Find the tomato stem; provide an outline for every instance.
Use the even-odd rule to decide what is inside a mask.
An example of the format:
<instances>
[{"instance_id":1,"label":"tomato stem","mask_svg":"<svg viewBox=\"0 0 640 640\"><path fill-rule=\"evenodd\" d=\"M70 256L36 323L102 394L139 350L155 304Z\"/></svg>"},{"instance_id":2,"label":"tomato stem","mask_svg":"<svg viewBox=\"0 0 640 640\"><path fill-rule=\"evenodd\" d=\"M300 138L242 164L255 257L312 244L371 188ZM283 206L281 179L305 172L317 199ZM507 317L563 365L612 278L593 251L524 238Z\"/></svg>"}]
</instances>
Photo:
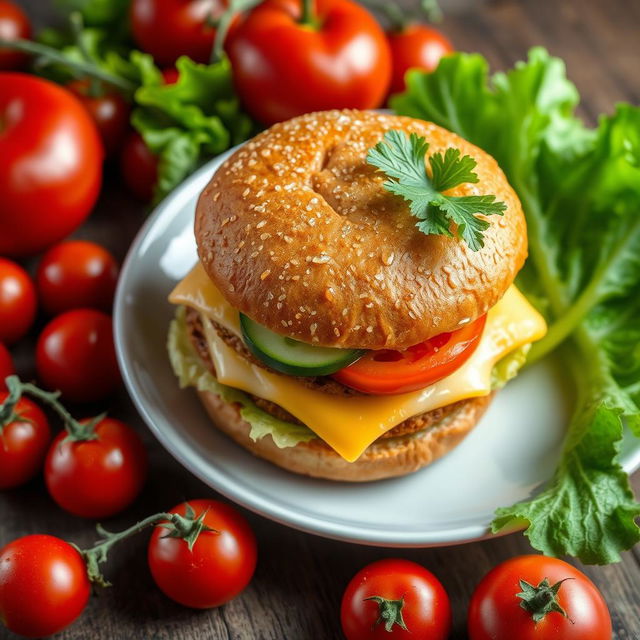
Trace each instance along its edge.
<instances>
[{"instance_id":1,"label":"tomato stem","mask_svg":"<svg viewBox=\"0 0 640 640\"><path fill-rule=\"evenodd\" d=\"M71 12L71 14L69 19L75 42L85 62L93 65L95 61L90 54L82 37L82 33L84 26L83 18L81 13L77 11ZM100 97L103 93L100 81L96 77L91 77L89 87L89 97Z\"/></svg>"},{"instance_id":2,"label":"tomato stem","mask_svg":"<svg viewBox=\"0 0 640 640\"><path fill-rule=\"evenodd\" d=\"M362 0L363 4L384 14L390 24L390 31L400 33L406 30L412 19L417 19L413 12L409 13L406 12L394 2L390 2L386 0ZM437 0L421 0L420 9L428 21L433 23L442 21L442 13L438 4Z\"/></svg>"},{"instance_id":3,"label":"tomato stem","mask_svg":"<svg viewBox=\"0 0 640 640\"><path fill-rule=\"evenodd\" d=\"M224 56L224 46L229 30L234 19L239 14L248 11L257 5L262 0L231 0L227 8L216 22L216 33L209 63L214 64L221 61Z\"/></svg>"},{"instance_id":4,"label":"tomato stem","mask_svg":"<svg viewBox=\"0 0 640 640\"><path fill-rule=\"evenodd\" d=\"M533 622L537 623L544 619L550 612L556 612L568 619L567 613L557 600L557 595L560 588L565 581L572 578L567 578L551 585L547 577L535 587L524 580L520 580L519 584L522 591L515 596L521 599L520 606L532 615Z\"/></svg>"},{"instance_id":5,"label":"tomato stem","mask_svg":"<svg viewBox=\"0 0 640 640\"><path fill-rule=\"evenodd\" d=\"M100 80L118 89L128 97L132 97L137 87L135 84L125 79L110 73L102 69L92 62L80 61L72 60L59 51L46 45L28 40L20 39L10 40L0 38L0 47L24 52L33 55L42 57L48 62L59 63L75 71L80 75L83 75Z\"/></svg>"},{"instance_id":6,"label":"tomato stem","mask_svg":"<svg viewBox=\"0 0 640 640\"><path fill-rule=\"evenodd\" d=\"M86 563L88 576L90 581L105 587L110 585L101 572L99 566L108 560L108 553L113 546L122 541L139 533L148 527L154 525L165 527L168 531L165 537L183 538L191 551L201 533L206 531L218 534L218 532L204 524L205 511L196 518L193 508L187 503L185 515L161 512L147 517L128 528L120 532L113 533L105 530L99 523L96 528L101 538L89 549L78 549Z\"/></svg>"},{"instance_id":7,"label":"tomato stem","mask_svg":"<svg viewBox=\"0 0 640 640\"><path fill-rule=\"evenodd\" d=\"M394 624L404 630L409 631L403 618L404 596L398 600L387 599L380 596L371 596L364 599L366 601L375 601L378 605L378 618L374 624L374 628L380 624L384 624L385 632L392 632Z\"/></svg>"},{"instance_id":8,"label":"tomato stem","mask_svg":"<svg viewBox=\"0 0 640 640\"><path fill-rule=\"evenodd\" d=\"M301 0L302 4L302 9L300 21L300 24L307 26L312 28L317 26L317 18L315 12L314 0Z\"/></svg>"},{"instance_id":9,"label":"tomato stem","mask_svg":"<svg viewBox=\"0 0 640 640\"><path fill-rule=\"evenodd\" d=\"M98 439L95 429L96 425L105 418L107 414L102 414L93 418L86 423L82 424L73 417L58 400L61 395L59 391L53 392L47 392L30 383L21 382L18 376L12 375L6 379L6 385L10 394L6 401L0 407L0 425L3 421L4 414L7 410L11 411L23 394L28 394L47 404L52 410L56 412L63 421L64 427L68 434L67 440L78 441L86 441Z\"/></svg>"}]
</instances>

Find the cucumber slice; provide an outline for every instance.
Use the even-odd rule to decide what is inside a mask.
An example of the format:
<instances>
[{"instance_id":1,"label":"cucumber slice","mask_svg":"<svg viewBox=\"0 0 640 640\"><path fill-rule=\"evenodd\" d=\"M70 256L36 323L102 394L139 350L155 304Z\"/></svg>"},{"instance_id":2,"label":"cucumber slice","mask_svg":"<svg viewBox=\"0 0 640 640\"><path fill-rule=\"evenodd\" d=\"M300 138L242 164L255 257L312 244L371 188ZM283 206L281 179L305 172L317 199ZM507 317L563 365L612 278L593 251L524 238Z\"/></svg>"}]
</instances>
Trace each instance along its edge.
<instances>
[{"instance_id":1,"label":"cucumber slice","mask_svg":"<svg viewBox=\"0 0 640 640\"><path fill-rule=\"evenodd\" d=\"M344 349L314 346L280 335L257 323L241 313L240 320L244 341L251 353L275 370L292 376L322 376L332 374L359 359L365 352L364 350Z\"/></svg>"}]
</instances>

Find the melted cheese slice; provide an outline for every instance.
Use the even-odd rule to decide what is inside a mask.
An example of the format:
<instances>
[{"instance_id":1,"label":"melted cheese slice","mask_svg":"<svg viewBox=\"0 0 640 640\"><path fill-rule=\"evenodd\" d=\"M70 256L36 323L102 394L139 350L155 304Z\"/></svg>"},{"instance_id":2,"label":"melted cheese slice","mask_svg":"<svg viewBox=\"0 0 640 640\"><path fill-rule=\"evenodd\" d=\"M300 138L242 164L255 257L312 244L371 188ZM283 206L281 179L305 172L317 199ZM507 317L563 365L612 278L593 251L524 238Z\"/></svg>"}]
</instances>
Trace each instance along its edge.
<instances>
[{"instance_id":1,"label":"melted cheese slice","mask_svg":"<svg viewBox=\"0 0 640 640\"><path fill-rule=\"evenodd\" d=\"M294 378L273 373L247 361L221 339L210 322L204 322L211 357L220 382L276 403L304 423L347 461L354 461L379 437L408 418L469 398L486 395L491 392L491 373L495 364L507 354L519 347L539 339L547 332L544 319L528 302L515 286L511 286L500 301L489 311L483 335L475 352L465 364L450 376L422 390L398 395L345 397L332 395L310 389ZM229 305L198 263L187 277L179 283L168 299L173 303L192 307L208 318L240 336L238 312Z\"/></svg>"}]
</instances>

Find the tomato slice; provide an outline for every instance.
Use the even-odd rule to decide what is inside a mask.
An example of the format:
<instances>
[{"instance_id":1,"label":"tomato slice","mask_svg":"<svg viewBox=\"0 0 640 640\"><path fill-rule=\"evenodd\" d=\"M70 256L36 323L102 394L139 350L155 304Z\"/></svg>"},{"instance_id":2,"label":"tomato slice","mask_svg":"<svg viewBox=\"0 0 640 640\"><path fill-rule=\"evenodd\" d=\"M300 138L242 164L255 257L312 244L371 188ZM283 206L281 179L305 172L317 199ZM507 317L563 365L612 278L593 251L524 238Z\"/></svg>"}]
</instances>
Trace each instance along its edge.
<instances>
[{"instance_id":1,"label":"tomato slice","mask_svg":"<svg viewBox=\"0 0 640 640\"><path fill-rule=\"evenodd\" d=\"M345 385L364 393L377 394L395 394L408 392L424 388L450 375L466 362L478 346L486 321L486 314L465 326L452 332L443 333L402 351L388 350L378 350L369 352L353 364L333 374L333 378Z\"/></svg>"}]
</instances>

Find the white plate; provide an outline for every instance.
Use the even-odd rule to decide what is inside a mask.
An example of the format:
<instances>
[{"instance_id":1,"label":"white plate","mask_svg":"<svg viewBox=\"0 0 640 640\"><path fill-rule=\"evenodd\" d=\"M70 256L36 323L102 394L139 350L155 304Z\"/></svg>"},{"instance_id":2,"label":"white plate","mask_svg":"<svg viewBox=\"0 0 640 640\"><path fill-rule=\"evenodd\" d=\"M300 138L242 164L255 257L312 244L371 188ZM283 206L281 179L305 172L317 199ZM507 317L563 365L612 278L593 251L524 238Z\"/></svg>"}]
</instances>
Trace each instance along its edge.
<instances>
[{"instance_id":1,"label":"white plate","mask_svg":"<svg viewBox=\"0 0 640 640\"><path fill-rule=\"evenodd\" d=\"M133 244L123 267L115 304L115 334L119 361L131 396L156 437L183 465L211 487L249 509L280 522L302 530L342 540L384 546L437 546L484 538L495 508L526 498L551 476L558 458L571 400L563 371L552 362L544 362L523 373L499 393L482 420L462 444L444 458L421 471L404 478L356 485L309 479L289 473L254 457L211 426L193 390L180 391L171 369L165 347L168 326L174 311L166 296L197 260L192 225L196 198L227 153L204 166L170 195L149 219ZM640 448L629 439L624 445L623 462L628 472L640 466Z\"/></svg>"}]
</instances>

